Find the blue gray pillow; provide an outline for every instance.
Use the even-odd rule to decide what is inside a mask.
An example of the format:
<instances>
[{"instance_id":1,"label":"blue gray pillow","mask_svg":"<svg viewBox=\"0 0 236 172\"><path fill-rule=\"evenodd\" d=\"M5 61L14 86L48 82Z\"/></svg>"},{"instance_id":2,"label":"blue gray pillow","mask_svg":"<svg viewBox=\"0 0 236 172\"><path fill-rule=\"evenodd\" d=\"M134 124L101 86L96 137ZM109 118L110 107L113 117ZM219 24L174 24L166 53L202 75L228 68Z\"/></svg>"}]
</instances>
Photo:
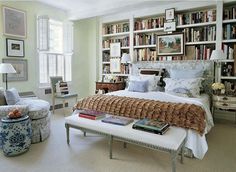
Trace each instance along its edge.
<instances>
[{"instance_id":1,"label":"blue gray pillow","mask_svg":"<svg viewBox=\"0 0 236 172\"><path fill-rule=\"evenodd\" d=\"M143 80L145 81L141 80L143 81L137 80L131 80L129 83L128 91L137 92L147 92L148 90L148 80Z\"/></svg>"},{"instance_id":2,"label":"blue gray pillow","mask_svg":"<svg viewBox=\"0 0 236 172\"><path fill-rule=\"evenodd\" d=\"M17 90L14 88L10 88L12 89L9 89L5 91L5 95L6 101L8 105L14 105L18 102L20 101L20 97Z\"/></svg>"}]
</instances>

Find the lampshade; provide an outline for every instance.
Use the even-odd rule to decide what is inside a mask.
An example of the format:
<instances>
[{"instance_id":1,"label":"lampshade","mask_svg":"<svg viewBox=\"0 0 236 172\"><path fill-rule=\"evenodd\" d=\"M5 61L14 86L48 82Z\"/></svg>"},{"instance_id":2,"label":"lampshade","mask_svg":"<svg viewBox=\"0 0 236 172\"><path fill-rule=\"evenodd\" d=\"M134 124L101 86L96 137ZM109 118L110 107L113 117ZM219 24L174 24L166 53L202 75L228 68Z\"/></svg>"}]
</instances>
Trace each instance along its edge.
<instances>
[{"instance_id":1,"label":"lampshade","mask_svg":"<svg viewBox=\"0 0 236 172\"><path fill-rule=\"evenodd\" d=\"M131 61L130 55L126 53L123 53L121 59L121 63L130 63Z\"/></svg>"},{"instance_id":2,"label":"lampshade","mask_svg":"<svg viewBox=\"0 0 236 172\"><path fill-rule=\"evenodd\" d=\"M13 66L9 63L1 63L0 66L0 73L16 73L16 71Z\"/></svg>"},{"instance_id":3,"label":"lampshade","mask_svg":"<svg viewBox=\"0 0 236 172\"><path fill-rule=\"evenodd\" d=\"M213 50L211 55L210 60L217 61L223 60L226 59L226 54L221 50Z\"/></svg>"}]
</instances>

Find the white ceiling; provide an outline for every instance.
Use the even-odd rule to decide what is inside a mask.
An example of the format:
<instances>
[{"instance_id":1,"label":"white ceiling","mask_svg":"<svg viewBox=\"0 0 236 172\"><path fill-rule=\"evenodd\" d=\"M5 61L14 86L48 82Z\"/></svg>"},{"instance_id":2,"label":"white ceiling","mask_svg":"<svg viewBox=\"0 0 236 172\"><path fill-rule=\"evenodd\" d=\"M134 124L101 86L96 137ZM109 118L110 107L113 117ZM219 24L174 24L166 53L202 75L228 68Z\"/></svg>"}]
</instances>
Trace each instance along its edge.
<instances>
[{"instance_id":1,"label":"white ceiling","mask_svg":"<svg viewBox=\"0 0 236 172\"><path fill-rule=\"evenodd\" d=\"M70 19L75 20L85 18L110 14L114 13L127 11L132 10L134 10L140 7L151 7L154 5L158 5L156 4L162 5L175 2L180 0L168 0L170 1L162 0L36 0L38 1L58 8L67 11L68 15Z\"/></svg>"}]
</instances>

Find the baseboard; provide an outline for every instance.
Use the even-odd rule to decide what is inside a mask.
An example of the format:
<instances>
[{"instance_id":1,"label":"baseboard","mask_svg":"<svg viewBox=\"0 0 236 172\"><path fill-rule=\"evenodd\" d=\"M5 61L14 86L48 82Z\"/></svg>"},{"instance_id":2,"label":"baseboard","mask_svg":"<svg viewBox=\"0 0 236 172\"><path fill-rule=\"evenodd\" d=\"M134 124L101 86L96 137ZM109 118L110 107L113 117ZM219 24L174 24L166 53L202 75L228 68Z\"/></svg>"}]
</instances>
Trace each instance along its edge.
<instances>
[{"instance_id":1,"label":"baseboard","mask_svg":"<svg viewBox=\"0 0 236 172\"><path fill-rule=\"evenodd\" d=\"M236 112L229 111L217 110L216 109L214 116L214 118L218 119L222 119L232 121L236 120L235 119L235 114Z\"/></svg>"},{"instance_id":2,"label":"baseboard","mask_svg":"<svg viewBox=\"0 0 236 172\"><path fill-rule=\"evenodd\" d=\"M60 109L63 108L63 104L58 104L54 105L54 107L55 111L56 109ZM52 104L50 107L50 110L54 109L53 108ZM65 103L65 107L68 107L68 103Z\"/></svg>"}]
</instances>

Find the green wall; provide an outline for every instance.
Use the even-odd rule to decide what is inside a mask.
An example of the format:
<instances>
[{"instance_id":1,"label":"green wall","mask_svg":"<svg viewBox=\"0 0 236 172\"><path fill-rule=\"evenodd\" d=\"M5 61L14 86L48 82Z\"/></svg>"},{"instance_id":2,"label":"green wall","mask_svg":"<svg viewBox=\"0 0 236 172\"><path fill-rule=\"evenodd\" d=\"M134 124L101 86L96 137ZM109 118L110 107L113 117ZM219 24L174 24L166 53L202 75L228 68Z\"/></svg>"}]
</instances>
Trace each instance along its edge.
<instances>
[{"instance_id":1,"label":"green wall","mask_svg":"<svg viewBox=\"0 0 236 172\"><path fill-rule=\"evenodd\" d=\"M84 97L94 93L95 86L95 82L97 74L96 62L98 58L97 47L98 43L97 24L97 18L88 19L79 21L74 21L74 53L72 61L72 79L73 81L71 87L73 91L79 93L79 97ZM25 2L27 1L19 2L7 2L3 1L5 2L0 2L0 6L4 5L7 6L26 11L27 15L27 37L24 41L25 45L25 57L22 59L27 59L28 63L28 81L9 82L9 88L13 87L17 88L20 92L27 91L34 91L38 97L49 100L51 95L44 95L44 88L38 88L38 61L37 57L36 30L36 19L37 15L47 15L51 18L57 20L63 21L67 20L67 15L65 11L46 5L42 4L38 2ZM0 34L2 35L0 38L0 63L2 60L2 58L6 58L10 59L13 57L6 57L6 38L11 38L8 36L3 35L3 30L2 11L0 14ZM2 82L2 75L0 75L0 87L5 87L5 83ZM17 39L21 38L11 37Z\"/></svg>"}]
</instances>

